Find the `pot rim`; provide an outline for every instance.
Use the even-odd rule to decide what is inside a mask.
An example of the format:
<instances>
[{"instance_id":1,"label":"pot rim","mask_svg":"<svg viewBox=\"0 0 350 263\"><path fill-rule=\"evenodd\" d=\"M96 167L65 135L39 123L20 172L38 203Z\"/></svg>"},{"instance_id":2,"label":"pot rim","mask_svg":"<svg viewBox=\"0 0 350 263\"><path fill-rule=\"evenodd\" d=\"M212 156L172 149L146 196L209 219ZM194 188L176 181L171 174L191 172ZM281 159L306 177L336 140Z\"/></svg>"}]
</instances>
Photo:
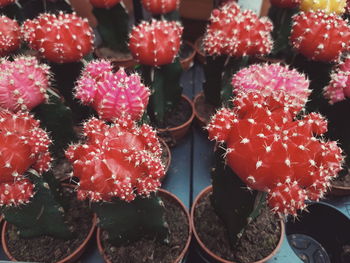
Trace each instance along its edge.
<instances>
[{"instance_id":1,"label":"pot rim","mask_svg":"<svg viewBox=\"0 0 350 263\"><path fill-rule=\"evenodd\" d=\"M189 56L186 57L182 59L180 59L180 63L183 65L190 62L193 61L195 56L197 52L196 53L196 49L193 43L192 43L189 41L185 40L181 43L184 45L185 45L189 46L192 50L192 51ZM183 66L184 70L186 70L191 67L186 68Z\"/></svg>"},{"instance_id":2,"label":"pot rim","mask_svg":"<svg viewBox=\"0 0 350 263\"><path fill-rule=\"evenodd\" d=\"M157 130L159 133L168 132L172 132L180 130L191 124L195 116L194 110L194 106L192 101L189 98L189 97L183 94L181 96L182 100L183 98L186 102L187 101L191 108L192 112L190 117L187 121L180 125L175 127L165 128L157 128Z\"/></svg>"},{"instance_id":3,"label":"pot rim","mask_svg":"<svg viewBox=\"0 0 350 263\"><path fill-rule=\"evenodd\" d=\"M196 205L201 198L206 194L211 191L212 191L212 185L210 185L203 189L196 197L192 205L191 212L191 217L192 231L194 235L196 240L200 246L205 252L206 253L219 262L224 263L238 263L234 261L232 261L226 260L213 253L213 252L206 247L199 237L199 236L195 227L194 218L194 214ZM282 245L284 239L285 233L285 226L283 221L282 218L279 220L280 224L280 230L281 228L280 238L278 243L274 250L266 257L258 261L250 262L253 263L262 263L266 262L274 256L280 249Z\"/></svg>"},{"instance_id":4,"label":"pot rim","mask_svg":"<svg viewBox=\"0 0 350 263\"><path fill-rule=\"evenodd\" d=\"M205 128L209 123L211 119L208 119L208 122L206 122L207 120L198 113L196 106L196 104L200 97L205 97L203 91L201 91L195 95L193 102L195 115L195 116L200 123L200 124L203 128L204 131L205 129ZM216 111L214 107L214 111L213 113L214 115Z\"/></svg>"},{"instance_id":5,"label":"pot rim","mask_svg":"<svg viewBox=\"0 0 350 263\"><path fill-rule=\"evenodd\" d=\"M168 158L167 163L166 163L164 168L165 172L165 174L167 173L170 167L171 162L172 158L172 154L170 149L168 145L165 141L165 140L158 136L157 137L161 144L163 144L168 154Z\"/></svg>"},{"instance_id":6,"label":"pot rim","mask_svg":"<svg viewBox=\"0 0 350 263\"><path fill-rule=\"evenodd\" d=\"M200 49L200 45L204 38L204 36L201 36L197 38L195 42L194 47L196 51L196 54L197 52L200 56L204 57L207 55Z\"/></svg>"},{"instance_id":7,"label":"pot rim","mask_svg":"<svg viewBox=\"0 0 350 263\"><path fill-rule=\"evenodd\" d=\"M169 196L176 201L176 203L180 206L182 210L185 214L187 219L188 225L188 237L185 245L179 256L172 262L176 263L180 263L181 261L185 256L189 248L191 242L192 234L193 231L190 216L188 210L183 203L177 196L170 192L164 189L159 188L157 191L161 193ZM104 248L103 248L100 236L101 234L101 230L98 226L97 229L97 238L96 238L98 250L103 257L106 263L112 263L106 256L104 252Z\"/></svg>"},{"instance_id":8,"label":"pot rim","mask_svg":"<svg viewBox=\"0 0 350 263\"><path fill-rule=\"evenodd\" d=\"M92 224L87 236L86 237L80 245L70 254L66 257L55 263L62 263L73 262L79 257L80 257L86 248L87 244L90 240L91 239L96 227L97 221L97 216L93 213L92 220ZM1 237L2 245L4 252L8 258L12 261L16 262L19 261L15 259L10 252L8 248L7 243L6 233L9 223L4 220L4 223L2 227ZM63 186L71 188L74 188L74 186L67 184L63 184Z\"/></svg>"},{"instance_id":9,"label":"pot rim","mask_svg":"<svg viewBox=\"0 0 350 263\"><path fill-rule=\"evenodd\" d=\"M133 56L132 57L132 54L130 58L119 58L113 57L109 58L105 58L106 59L112 62L122 63L135 61L135 64L137 64L137 63ZM100 48L102 48L102 46L98 46L100 47L96 47L93 51L93 52L97 57L101 59L104 58L100 52Z\"/></svg>"}]
</instances>

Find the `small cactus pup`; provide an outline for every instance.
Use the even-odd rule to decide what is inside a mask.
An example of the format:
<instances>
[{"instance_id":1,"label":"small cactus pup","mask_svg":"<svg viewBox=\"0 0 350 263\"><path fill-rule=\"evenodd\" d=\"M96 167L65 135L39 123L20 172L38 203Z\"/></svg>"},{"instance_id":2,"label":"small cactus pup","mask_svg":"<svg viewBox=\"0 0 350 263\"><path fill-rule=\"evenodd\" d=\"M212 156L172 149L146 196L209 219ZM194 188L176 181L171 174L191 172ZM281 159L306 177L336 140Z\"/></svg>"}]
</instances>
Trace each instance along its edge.
<instances>
[{"instance_id":1,"label":"small cactus pup","mask_svg":"<svg viewBox=\"0 0 350 263\"><path fill-rule=\"evenodd\" d=\"M212 11L208 26L203 41L204 45L204 49L207 55L206 62L204 66L205 80L203 87L206 102L216 108L229 99L232 93L232 89L230 83L231 76L242 67L247 64L248 56L266 55L271 52L273 44L270 34L273 28L271 21L266 17L260 18L250 10L241 10L237 3L233 1L229 1L218 8Z\"/></svg>"},{"instance_id":2,"label":"small cactus pup","mask_svg":"<svg viewBox=\"0 0 350 263\"><path fill-rule=\"evenodd\" d=\"M108 242L115 246L126 245L143 238L156 239L162 242L166 242L168 238L168 230L164 215L164 207L161 200L155 193L161 184L160 180L164 175L164 168L160 158L161 154L160 144L156 136L156 132L148 125L137 126L135 122L129 116L119 118L109 125L103 121L95 118L89 119L84 125L85 142L71 145L66 152L66 156L73 166L73 175L80 180L77 187L77 194L79 199L89 199L93 210L98 215L100 228L108 233Z\"/></svg>"},{"instance_id":3,"label":"small cactus pup","mask_svg":"<svg viewBox=\"0 0 350 263\"><path fill-rule=\"evenodd\" d=\"M310 11L324 10L326 13L334 13L340 15L342 15L346 10L347 0L301 0L300 7L301 10L305 12Z\"/></svg>"},{"instance_id":4,"label":"small cactus pup","mask_svg":"<svg viewBox=\"0 0 350 263\"><path fill-rule=\"evenodd\" d=\"M286 60L288 61L293 54L291 47L289 43L289 37L291 32L292 22L292 17L299 11L299 7L301 0L270 0L271 4L269 11L268 16L272 21L273 25L272 37L274 41L274 46L272 51L270 55L271 57Z\"/></svg>"},{"instance_id":5,"label":"small cactus pup","mask_svg":"<svg viewBox=\"0 0 350 263\"><path fill-rule=\"evenodd\" d=\"M258 91L240 92L233 100L234 109L222 108L213 117L207 128L209 133L209 138L218 142L225 149L217 154L218 162L213 177L213 189L212 204L218 214L226 224L232 244L236 244L248 225L258 216L262 208L267 205L273 212L282 216L292 215L297 217L297 211L306 208L305 200L318 200L323 197L329 186L332 179L336 177L341 167L343 159L341 150L334 141L327 141L321 137L327 130L327 121L320 115L316 113L301 116L299 112L303 109L304 103L297 103L296 96L282 91L276 91L266 95ZM243 189L245 184L251 192ZM237 197L237 193L242 193L242 196Z\"/></svg>"},{"instance_id":6,"label":"small cactus pup","mask_svg":"<svg viewBox=\"0 0 350 263\"><path fill-rule=\"evenodd\" d=\"M12 20L6 16L2 15L0 17L0 56L3 56L11 54L10 53L19 49L21 42L21 37L20 28L16 20Z\"/></svg>"},{"instance_id":7,"label":"small cactus pup","mask_svg":"<svg viewBox=\"0 0 350 263\"><path fill-rule=\"evenodd\" d=\"M75 97L81 100L82 104L91 105L102 119L109 121L113 121L125 115L129 115L134 120L139 120L142 116L147 105L150 92L148 88L141 83L141 77L136 73L128 75L122 67L114 74L112 64L106 60L96 60L89 63L83 71L80 78L77 82Z\"/></svg>"},{"instance_id":8,"label":"small cactus pup","mask_svg":"<svg viewBox=\"0 0 350 263\"><path fill-rule=\"evenodd\" d=\"M151 120L155 125L161 128L165 128L168 126L165 121L168 115L177 108L181 100L182 88L180 85L180 79L182 72L182 68L178 56L181 43L181 37L183 29L179 22L172 21L156 20L153 19L149 22L143 21L138 26L134 26L130 35L129 46L131 52L134 58L142 64L141 70L143 78L147 86L151 88L151 94L148 110ZM188 119L183 120L186 122L190 117L184 116Z\"/></svg>"}]
</instances>

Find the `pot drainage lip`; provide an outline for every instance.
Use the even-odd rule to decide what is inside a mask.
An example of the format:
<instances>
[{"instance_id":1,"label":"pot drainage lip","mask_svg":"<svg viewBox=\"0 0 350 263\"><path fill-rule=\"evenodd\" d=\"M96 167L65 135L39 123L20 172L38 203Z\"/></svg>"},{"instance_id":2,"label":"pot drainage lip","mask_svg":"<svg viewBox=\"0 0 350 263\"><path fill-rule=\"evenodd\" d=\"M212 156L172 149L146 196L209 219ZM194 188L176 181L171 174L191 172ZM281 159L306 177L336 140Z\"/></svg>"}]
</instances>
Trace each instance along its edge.
<instances>
[{"instance_id":1,"label":"pot drainage lip","mask_svg":"<svg viewBox=\"0 0 350 263\"><path fill-rule=\"evenodd\" d=\"M330 259L326 251L320 243L311 237L307 235L301 234L291 234L287 236L289 244L299 258L305 263L331 263Z\"/></svg>"}]
</instances>

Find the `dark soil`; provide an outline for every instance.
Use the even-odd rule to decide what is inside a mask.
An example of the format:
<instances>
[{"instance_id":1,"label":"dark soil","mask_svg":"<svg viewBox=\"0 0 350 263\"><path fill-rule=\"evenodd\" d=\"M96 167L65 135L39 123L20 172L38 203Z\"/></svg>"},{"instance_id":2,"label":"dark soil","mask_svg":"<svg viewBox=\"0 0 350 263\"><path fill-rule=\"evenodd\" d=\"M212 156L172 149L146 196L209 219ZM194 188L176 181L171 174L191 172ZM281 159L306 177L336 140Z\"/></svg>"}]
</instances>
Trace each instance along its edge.
<instances>
[{"instance_id":1,"label":"dark soil","mask_svg":"<svg viewBox=\"0 0 350 263\"><path fill-rule=\"evenodd\" d=\"M332 184L336 186L346 187L350 187L350 174L345 174L347 175L337 177L333 182L332 180Z\"/></svg>"},{"instance_id":2,"label":"dark soil","mask_svg":"<svg viewBox=\"0 0 350 263\"><path fill-rule=\"evenodd\" d=\"M8 240L8 248L13 257L20 261L39 262L43 262L47 263L54 262L61 260L69 255L77 249L87 236L91 228L93 215L86 202L81 202L76 199L76 195L72 189L67 188L64 192L66 197L70 200L69 208L66 212L66 221L72 231L77 235L75 239L67 240L58 239L48 236L44 236L36 238L26 239L20 238L17 234L17 229L15 226L9 225L6 236Z\"/></svg>"},{"instance_id":3,"label":"dark soil","mask_svg":"<svg viewBox=\"0 0 350 263\"><path fill-rule=\"evenodd\" d=\"M240 240L238 245L232 250L228 237L228 233L222 221L216 214L210 203L210 195L208 194L197 204L195 212L195 227L200 238L207 248L220 257L224 259L241 263L248 263L263 259L271 253L276 247L280 238L280 225L278 219L270 212L268 208L264 209L259 217L247 226L246 230Z\"/></svg>"},{"instance_id":4,"label":"dark soil","mask_svg":"<svg viewBox=\"0 0 350 263\"><path fill-rule=\"evenodd\" d=\"M53 168L52 170L53 172L54 177L60 181L70 179L70 176L73 170L71 163L65 158L60 158L55 160L54 159Z\"/></svg>"},{"instance_id":5,"label":"dark soil","mask_svg":"<svg viewBox=\"0 0 350 263\"><path fill-rule=\"evenodd\" d=\"M169 112L165 115L164 122L156 126L159 128L165 129L179 126L183 124L190 119L190 118L192 114L192 108L190 104L184 99L182 98L176 107L170 112Z\"/></svg>"},{"instance_id":6,"label":"dark soil","mask_svg":"<svg viewBox=\"0 0 350 263\"><path fill-rule=\"evenodd\" d=\"M203 124L206 125L208 124L211 118L211 117L215 112L215 108L213 105L206 103L205 102L205 98L203 94L201 95L203 96L199 96L197 100L195 102L194 106L197 113L198 117Z\"/></svg>"},{"instance_id":7,"label":"dark soil","mask_svg":"<svg viewBox=\"0 0 350 263\"><path fill-rule=\"evenodd\" d=\"M162 244L154 240L149 240L143 239L127 246L115 247L109 244L106 240L106 233L102 232L102 245L105 249L105 253L112 262L121 263L119 262L128 263L172 263L180 254L184 248L188 239L188 235L189 227L185 213L182 210L172 199L166 196L162 195L162 199L165 205L166 212L165 216L171 232L170 238L170 242L168 245Z\"/></svg>"}]
</instances>

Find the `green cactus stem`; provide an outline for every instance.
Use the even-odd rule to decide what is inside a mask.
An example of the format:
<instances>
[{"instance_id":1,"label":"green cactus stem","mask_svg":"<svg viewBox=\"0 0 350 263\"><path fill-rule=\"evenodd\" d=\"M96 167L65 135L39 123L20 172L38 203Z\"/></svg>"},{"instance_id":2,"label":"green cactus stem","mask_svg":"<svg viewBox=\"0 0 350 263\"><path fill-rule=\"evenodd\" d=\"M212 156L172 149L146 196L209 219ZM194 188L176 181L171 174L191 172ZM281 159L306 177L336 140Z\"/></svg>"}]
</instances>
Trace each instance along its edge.
<instances>
[{"instance_id":1,"label":"green cactus stem","mask_svg":"<svg viewBox=\"0 0 350 263\"><path fill-rule=\"evenodd\" d=\"M46 173L40 176L33 170L28 172L28 177L35 186L34 190L35 194L28 204L23 205L16 207L15 206L9 207L4 207L0 209L6 221L14 225L18 228L20 237L27 238L32 238L44 235L47 235L63 239L69 239L73 237L73 235L64 221L64 209L67 205L62 198L61 189L59 184L51 173Z\"/></svg>"},{"instance_id":2,"label":"green cactus stem","mask_svg":"<svg viewBox=\"0 0 350 263\"><path fill-rule=\"evenodd\" d=\"M153 194L149 198L139 197L129 203L119 199L109 203L105 202L96 203L92 203L92 209L97 214L99 221L99 226L108 233L108 240L111 244L116 246L128 244L143 238L156 239L163 243L168 243L169 230L168 225L165 220L165 214L164 205L160 197Z\"/></svg>"}]
</instances>

